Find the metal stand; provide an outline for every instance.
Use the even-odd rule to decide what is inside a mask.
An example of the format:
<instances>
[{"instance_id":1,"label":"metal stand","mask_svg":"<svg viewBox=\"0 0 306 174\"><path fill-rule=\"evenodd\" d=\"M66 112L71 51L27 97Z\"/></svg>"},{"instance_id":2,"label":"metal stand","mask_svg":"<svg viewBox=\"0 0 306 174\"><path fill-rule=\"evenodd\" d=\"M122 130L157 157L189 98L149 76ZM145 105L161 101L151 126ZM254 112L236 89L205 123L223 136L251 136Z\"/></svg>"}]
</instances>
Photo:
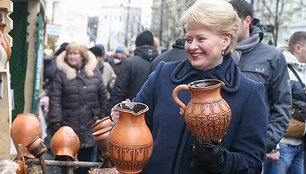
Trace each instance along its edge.
<instances>
[{"instance_id":1,"label":"metal stand","mask_svg":"<svg viewBox=\"0 0 306 174\"><path fill-rule=\"evenodd\" d=\"M66 167L67 169L67 173L69 174L73 174L73 168L76 167L91 167L100 168L102 165L102 163L98 162L90 162L72 161L66 161L48 160L44 160L45 165L50 166L57 166ZM40 160L36 159L27 159L26 162L27 165L36 164L34 165L39 165L41 164Z\"/></svg>"}]
</instances>

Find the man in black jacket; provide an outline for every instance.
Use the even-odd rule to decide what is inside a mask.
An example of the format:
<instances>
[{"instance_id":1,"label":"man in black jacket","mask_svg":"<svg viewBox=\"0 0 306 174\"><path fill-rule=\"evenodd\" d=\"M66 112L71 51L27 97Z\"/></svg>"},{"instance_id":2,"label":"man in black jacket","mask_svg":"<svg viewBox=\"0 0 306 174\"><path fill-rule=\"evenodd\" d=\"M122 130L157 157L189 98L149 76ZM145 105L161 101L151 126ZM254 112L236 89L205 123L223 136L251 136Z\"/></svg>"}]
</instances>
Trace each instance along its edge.
<instances>
[{"instance_id":1,"label":"man in black jacket","mask_svg":"<svg viewBox=\"0 0 306 174\"><path fill-rule=\"evenodd\" d=\"M135 42L136 48L134 51L135 55L128 58L124 59L115 83L113 90L112 90L108 105L106 110L106 114L109 115L113 106L118 103L126 99L132 100L136 95L151 72L151 63L155 58L158 54L157 49L153 45L154 40L153 35L150 31L144 31L138 35Z\"/></svg>"}]
</instances>

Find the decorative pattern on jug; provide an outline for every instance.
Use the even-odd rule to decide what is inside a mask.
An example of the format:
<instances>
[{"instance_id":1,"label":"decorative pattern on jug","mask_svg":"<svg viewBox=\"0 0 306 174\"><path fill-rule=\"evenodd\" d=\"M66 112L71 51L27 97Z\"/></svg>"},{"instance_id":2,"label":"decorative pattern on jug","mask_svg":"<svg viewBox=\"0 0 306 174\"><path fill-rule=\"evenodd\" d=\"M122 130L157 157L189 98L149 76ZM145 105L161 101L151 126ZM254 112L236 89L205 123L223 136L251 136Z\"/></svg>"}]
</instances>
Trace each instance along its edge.
<instances>
[{"instance_id":1,"label":"decorative pattern on jug","mask_svg":"<svg viewBox=\"0 0 306 174\"><path fill-rule=\"evenodd\" d=\"M180 110L180 114L184 116L185 121L188 128L193 135L199 138L204 141L210 142L214 138L221 141L230 123L231 117L231 110L227 102L222 98L221 93L221 88L225 85L222 81L214 79L206 79L204 80L200 80L189 83L188 85L184 84L177 86L173 91L173 98L176 103L181 106ZM191 95L190 101L188 102L187 106L178 98L177 93L182 90L188 90Z\"/></svg>"},{"instance_id":2,"label":"decorative pattern on jug","mask_svg":"<svg viewBox=\"0 0 306 174\"><path fill-rule=\"evenodd\" d=\"M198 137L203 140L209 141L214 138L221 140L227 129L230 123L229 117L231 116L231 111L229 106L225 100L221 99L215 101L204 103L195 103L190 101L186 108L185 113L185 121L187 126L194 136Z\"/></svg>"},{"instance_id":3,"label":"decorative pattern on jug","mask_svg":"<svg viewBox=\"0 0 306 174\"><path fill-rule=\"evenodd\" d=\"M109 151L111 155L112 153L112 160L116 165L116 167L118 171L122 171L125 173L138 173L142 171L142 169L149 160L152 153L153 148L153 144L141 145L125 146L119 145L115 143L110 141L109 144ZM133 172L128 172L128 171L132 171Z\"/></svg>"}]
</instances>

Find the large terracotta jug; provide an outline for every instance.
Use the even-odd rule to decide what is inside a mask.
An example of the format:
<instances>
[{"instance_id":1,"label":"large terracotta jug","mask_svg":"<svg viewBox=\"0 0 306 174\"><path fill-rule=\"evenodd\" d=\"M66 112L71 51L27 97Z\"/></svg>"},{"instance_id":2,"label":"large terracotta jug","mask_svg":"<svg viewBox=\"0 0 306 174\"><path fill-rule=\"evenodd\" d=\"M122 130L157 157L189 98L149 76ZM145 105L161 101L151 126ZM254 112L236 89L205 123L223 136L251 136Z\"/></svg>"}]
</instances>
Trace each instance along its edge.
<instances>
[{"instance_id":1,"label":"large terracotta jug","mask_svg":"<svg viewBox=\"0 0 306 174\"><path fill-rule=\"evenodd\" d=\"M11 54L11 48L7 38L4 32L4 30L6 26L7 25L1 22L0 23L0 69L6 68L5 67L6 63L9 61Z\"/></svg>"},{"instance_id":2,"label":"large terracotta jug","mask_svg":"<svg viewBox=\"0 0 306 174\"><path fill-rule=\"evenodd\" d=\"M11 135L16 149L18 149L18 144L22 144L22 157L24 156L30 158L35 158L35 156L28 151L26 147L33 139L37 136L41 138L42 132L41 126L39 121L38 116L30 113L20 113L22 114L18 114L12 124L11 129Z\"/></svg>"},{"instance_id":3,"label":"large terracotta jug","mask_svg":"<svg viewBox=\"0 0 306 174\"><path fill-rule=\"evenodd\" d=\"M144 116L145 112L149 109L147 105L141 103L133 102L122 102L115 106L119 111L119 119L117 124L113 128L109 136L108 148L111 158L114 163L117 170L122 173L140 173L145 165L148 161L151 156L153 148L153 140L152 135L145 122Z\"/></svg>"},{"instance_id":4,"label":"large terracotta jug","mask_svg":"<svg viewBox=\"0 0 306 174\"><path fill-rule=\"evenodd\" d=\"M184 116L186 124L189 129L193 135L201 139L201 140L211 142L211 139L214 138L218 140L221 140L225 133L230 123L231 117L231 110L228 104L222 97L220 93L221 89L224 85L223 81L212 79L206 79L192 82L187 85L183 84L176 87L173 91L173 99L181 108L180 114ZM187 106L178 98L177 93L182 90L187 90L191 93L191 98Z\"/></svg>"}]
</instances>

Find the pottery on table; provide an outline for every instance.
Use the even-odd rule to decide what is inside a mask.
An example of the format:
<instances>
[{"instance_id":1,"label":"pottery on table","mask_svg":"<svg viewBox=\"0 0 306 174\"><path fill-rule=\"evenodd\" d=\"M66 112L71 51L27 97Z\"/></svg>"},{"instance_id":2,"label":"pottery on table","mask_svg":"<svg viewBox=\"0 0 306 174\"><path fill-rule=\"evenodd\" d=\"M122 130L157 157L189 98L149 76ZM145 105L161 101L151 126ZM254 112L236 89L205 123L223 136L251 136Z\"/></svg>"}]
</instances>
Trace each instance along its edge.
<instances>
[{"instance_id":1,"label":"pottery on table","mask_svg":"<svg viewBox=\"0 0 306 174\"><path fill-rule=\"evenodd\" d=\"M18 148L18 144L22 144L22 149L21 156L24 157L22 156L29 158L35 158L35 156L28 151L26 147L36 136L41 137L42 133L40 122L37 115L36 115L29 113L20 113L22 114L18 114L12 124L11 129L11 136L14 143L16 149Z\"/></svg>"},{"instance_id":2,"label":"pottery on table","mask_svg":"<svg viewBox=\"0 0 306 174\"><path fill-rule=\"evenodd\" d=\"M53 136L51 140L51 150L55 156L66 156L70 157L74 160L77 161L77 154L80 148L80 141L77 135L74 131L70 126L62 126Z\"/></svg>"},{"instance_id":3,"label":"pottery on table","mask_svg":"<svg viewBox=\"0 0 306 174\"><path fill-rule=\"evenodd\" d=\"M183 84L176 87L173 91L173 98L176 103L181 107L180 114L183 115L187 126L192 134L197 137L204 141L211 142L211 139L214 138L221 141L230 123L231 117L231 110L227 102L222 98L221 93L221 89L224 85L223 81L212 79L206 79L192 82L187 85ZM186 106L178 97L178 92L182 90L186 90L190 92L190 96L191 98L186 107Z\"/></svg>"},{"instance_id":4,"label":"pottery on table","mask_svg":"<svg viewBox=\"0 0 306 174\"><path fill-rule=\"evenodd\" d=\"M119 119L117 124L113 128L109 136L108 146L108 150L111 158L117 170L122 173L140 173L145 165L148 161L151 156L153 149L153 140L152 135L150 131L145 122L144 116L146 111L148 111L148 106L142 103L132 102L122 102L115 106L119 113Z\"/></svg>"}]
</instances>

